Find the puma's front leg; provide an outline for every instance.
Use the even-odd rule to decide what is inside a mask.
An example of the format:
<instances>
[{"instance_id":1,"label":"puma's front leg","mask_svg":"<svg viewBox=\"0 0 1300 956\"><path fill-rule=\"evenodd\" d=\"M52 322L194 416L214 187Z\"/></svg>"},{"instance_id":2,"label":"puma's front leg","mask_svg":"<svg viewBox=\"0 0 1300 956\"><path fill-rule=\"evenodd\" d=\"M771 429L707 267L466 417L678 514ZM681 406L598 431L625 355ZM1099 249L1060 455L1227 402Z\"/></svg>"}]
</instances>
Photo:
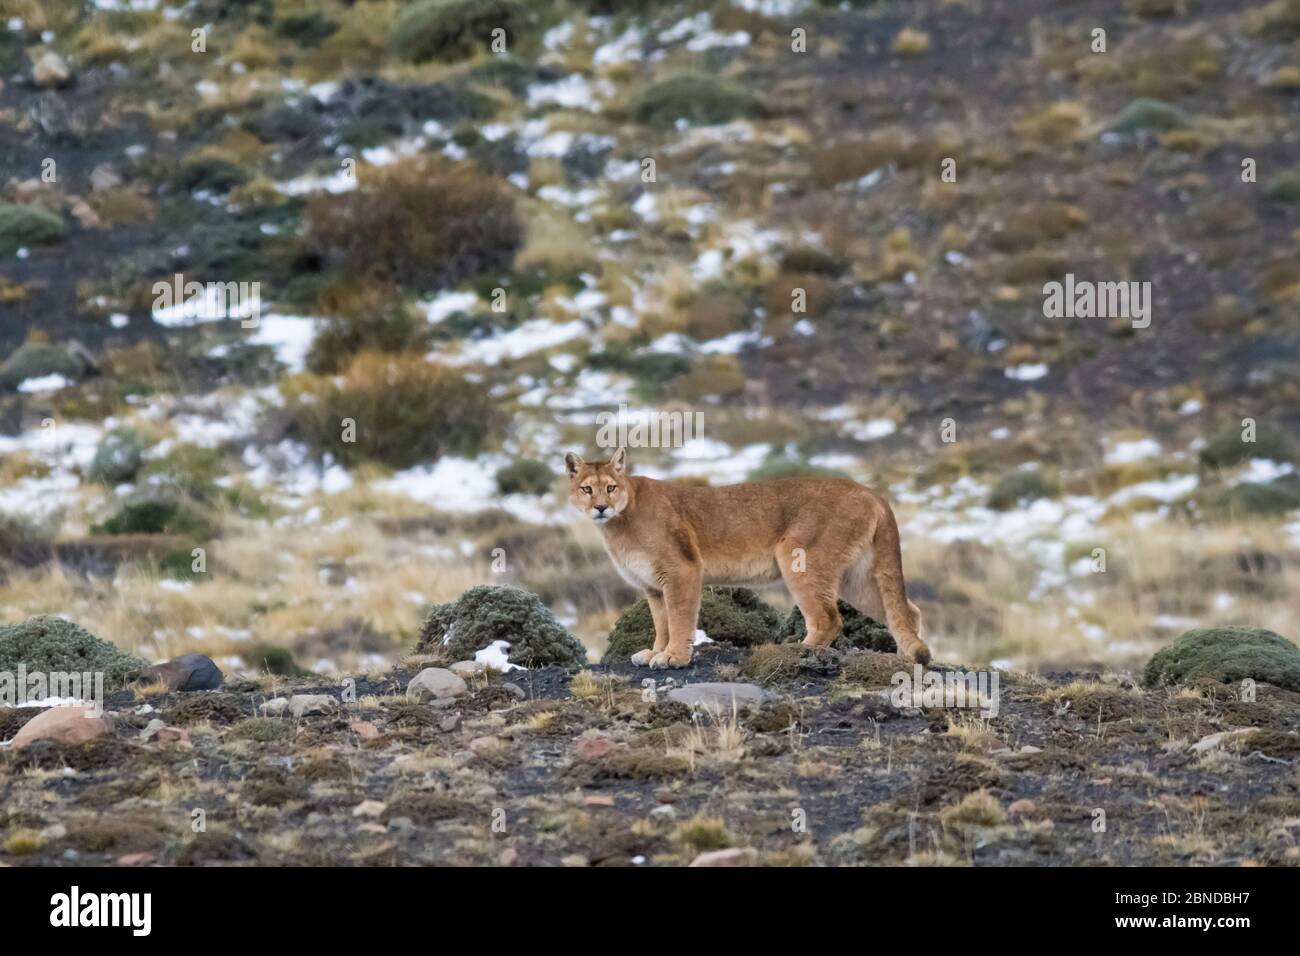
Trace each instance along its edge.
<instances>
[{"instance_id":1,"label":"puma's front leg","mask_svg":"<svg viewBox=\"0 0 1300 956\"><path fill-rule=\"evenodd\" d=\"M669 643L669 628L668 617L663 592L656 590L646 590L646 598L653 621L655 632L655 637L653 649L648 649L637 652L631 656L631 663L637 666L643 666L650 663L653 658L667 648Z\"/></svg>"},{"instance_id":2,"label":"puma's front leg","mask_svg":"<svg viewBox=\"0 0 1300 956\"><path fill-rule=\"evenodd\" d=\"M702 592L702 570L697 566L693 565L674 572L665 583L663 595L666 607L669 638L667 648L656 653L650 660L650 667L686 667L691 661Z\"/></svg>"}]
</instances>

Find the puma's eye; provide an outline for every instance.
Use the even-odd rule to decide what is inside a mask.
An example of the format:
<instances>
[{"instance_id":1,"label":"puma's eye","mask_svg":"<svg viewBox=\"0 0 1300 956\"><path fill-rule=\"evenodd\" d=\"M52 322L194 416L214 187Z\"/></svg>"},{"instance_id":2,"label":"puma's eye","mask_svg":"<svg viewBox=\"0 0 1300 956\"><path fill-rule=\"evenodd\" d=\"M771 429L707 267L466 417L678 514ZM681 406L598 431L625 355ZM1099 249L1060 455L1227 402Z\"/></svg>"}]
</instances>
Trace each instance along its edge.
<instances>
[{"instance_id":1,"label":"puma's eye","mask_svg":"<svg viewBox=\"0 0 1300 956\"><path fill-rule=\"evenodd\" d=\"M608 494L611 494L618 489L616 485L609 485L606 490Z\"/></svg>"},{"instance_id":2,"label":"puma's eye","mask_svg":"<svg viewBox=\"0 0 1300 956\"><path fill-rule=\"evenodd\" d=\"M592 488L589 486L583 486L580 490L587 495L592 495Z\"/></svg>"}]
</instances>

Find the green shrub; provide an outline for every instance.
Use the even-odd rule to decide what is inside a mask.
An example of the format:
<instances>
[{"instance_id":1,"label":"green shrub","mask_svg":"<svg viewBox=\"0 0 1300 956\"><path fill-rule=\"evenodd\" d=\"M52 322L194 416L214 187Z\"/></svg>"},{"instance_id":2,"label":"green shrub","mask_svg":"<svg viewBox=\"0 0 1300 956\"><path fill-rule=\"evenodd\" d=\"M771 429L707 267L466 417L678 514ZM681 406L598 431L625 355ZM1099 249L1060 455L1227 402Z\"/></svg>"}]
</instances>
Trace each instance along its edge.
<instances>
[{"instance_id":1,"label":"green shrub","mask_svg":"<svg viewBox=\"0 0 1300 956\"><path fill-rule=\"evenodd\" d=\"M1277 174L1270 178L1265 186L1264 192L1266 197L1273 201L1283 203L1300 203L1300 167L1294 167Z\"/></svg>"},{"instance_id":2,"label":"green shrub","mask_svg":"<svg viewBox=\"0 0 1300 956\"><path fill-rule=\"evenodd\" d=\"M373 170L363 169L357 190L337 195L323 194L312 198L305 211L307 241L318 253L351 273L427 290L443 287L485 271L508 268L524 238L512 196L502 182L465 164L413 160Z\"/></svg>"},{"instance_id":3,"label":"green shrub","mask_svg":"<svg viewBox=\"0 0 1300 956\"><path fill-rule=\"evenodd\" d=\"M184 190L203 190L219 193L224 193L251 180L253 176L248 170L229 160L211 156L197 156L183 161L176 172L175 183Z\"/></svg>"},{"instance_id":4,"label":"green shrub","mask_svg":"<svg viewBox=\"0 0 1300 956\"><path fill-rule=\"evenodd\" d=\"M432 606L421 628L417 652L447 652L459 661L473 659L476 652L502 639L510 644L507 652L510 662L531 668L553 665L576 668L587 662L585 650L579 641L571 636L536 595L516 587L480 585L469 589L454 602Z\"/></svg>"},{"instance_id":5,"label":"green shrub","mask_svg":"<svg viewBox=\"0 0 1300 956\"><path fill-rule=\"evenodd\" d=\"M505 29L507 48L513 48L518 33L527 23L527 12L523 5L513 0L422 0L407 6L392 25L388 38L388 48L398 57L413 62L422 62L436 58L459 59L490 50L493 30Z\"/></svg>"},{"instance_id":6,"label":"green shrub","mask_svg":"<svg viewBox=\"0 0 1300 956\"><path fill-rule=\"evenodd\" d=\"M1300 484L1295 481L1276 480L1268 483L1247 482L1236 485L1225 491L1219 503L1222 508L1232 514L1252 516L1280 515L1295 510L1300 510Z\"/></svg>"},{"instance_id":7,"label":"green shrub","mask_svg":"<svg viewBox=\"0 0 1300 956\"><path fill-rule=\"evenodd\" d=\"M147 662L123 652L113 644L98 638L73 622L52 616L38 616L21 623L0 627L0 672L15 673L21 663L29 673L59 671L69 673L104 672L105 690L119 688L123 682L148 666Z\"/></svg>"},{"instance_id":8,"label":"green shrub","mask_svg":"<svg viewBox=\"0 0 1300 956\"><path fill-rule=\"evenodd\" d=\"M88 470L88 476L91 480L102 484L113 485L134 480L143 465L146 443L137 431L127 428L117 428L106 434L98 446Z\"/></svg>"},{"instance_id":9,"label":"green shrub","mask_svg":"<svg viewBox=\"0 0 1300 956\"><path fill-rule=\"evenodd\" d=\"M345 368L354 356L370 350L388 353L396 353L427 349L430 337L430 327L422 314L387 290L357 291L342 296L325 294L318 301L321 311L330 316L316 334L307 357L307 366L310 371L320 374L334 374Z\"/></svg>"},{"instance_id":10,"label":"green shrub","mask_svg":"<svg viewBox=\"0 0 1300 956\"><path fill-rule=\"evenodd\" d=\"M240 657L248 667L259 673L265 673L289 677L305 676L310 673L297 665L290 651L286 648L265 643L258 643L241 650Z\"/></svg>"},{"instance_id":11,"label":"green shrub","mask_svg":"<svg viewBox=\"0 0 1300 956\"><path fill-rule=\"evenodd\" d=\"M1155 653L1145 667L1143 678L1145 685L1184 684L1207 678L1223 683L1237 683L1247 678L1300 692L1300 647L1273 632L1264 629L1237 626L1189 630L1168 646Z\"/></svg>"},{"instance_id":12,"label":"green shrub","mask_svg":"<svg viewBox=\"0 0 1300 956\"><path fill-rule=\"evenodd\" d=\"M1264 459L1280 462L1294 462L1296 458L1295 448L1285 436L1268 428L1256 427L1253 442L1243 441L1243 429L1235 425L1229 425L1214 434L1199 454L1200 462L1208 468L1229 468L1253 459Z\"/></svg>"},{"instance_id":13,"label":"green shrub","mask_svg":"<svg viewBox=\"0 0 1300 956\"><path fill-rule=\"evenodd\" d=\"M726 123L749 113L753 99L746 90L732 83L704 73L683 72L654 83L635 96L631 104L632 115L638 122L657 127L670 127L682 118L694 125L714 125Z\"/></svg>"},{"instance_id":14,"label":"green shrub","mask_svg":"<svg viewBox=\"0 0 1300 956\"><path fill-rule=\"evenodd\" d=\"M202 539L208 538L213 530L206 518L192 510L176 498L143 493L126 501L104 522L92 526L92 531L97 534L167 534L186 535Z\"/></svg>"},{"instance_id":15,"label":"green shrub","mask_svg":"<svg viewBox=\"0 0 1300 956\"><path fill-rule=\"evenodd\" d=\"M29 342L21 346L0 365L0 387L15 388L27 380L52 375L60 375L74 382L84 377L88 370L85 361L62 346L44 343Z\"/></svg>"},{"instance_id":16,"label":"green shrub","mask_svg":"<svg viewBox=\"0 0 1300 956\"><path fill-rule=\"evenodd\" d=\"M744 588L707 587L703 591L697 627L703 630L711 640L746 647L772 642L783 624L780 613L761 599L754 591ZM653 621L647 600L642 597L622 613L611 630L602 663L608 664L627 660L633 653L653 647L655 633Z\"/></svg>"},{"instance_id":17,"label":"green shrub","mask_svg":"<svg viewBox=\"0 0 1300 956\"><path fill-rule=\"evenodd\" d=\"M870 618L843 600L839 600L837 605L843 621L843 631L832 642L833 647L840 650L858 649L892 654L897 652L896 643L885 625ZM800 609L794 608L786 619L777 639L778 643L802 642L807 636L806 623Z\"/></svg>"},{"instance_id":18,"label":"green shrub","mask_svg":"<svg viewBox=\"0 0 1300 956\"><path fill-rule=\"evenodd\" d=\"M1180 108L1160 100L1145 98L1132 100L1111 122L1109 129L1114 132L1163 131L1190 126L1191 120L1188 114Z\"/></svg>"},{"instance_id":19,"label":"green shrub","mask_svg":"<svg viewBox=\"0 0 1300 956\"><path fill-rule=\"evenodd\" d=\"M989 495L988 507L998 510L1008 510L1039 499L1056 497L1059 493L1059 487L1054 479L1036 469L1034 470L1018 470L1003 477L995 484Z\"/></svg>"},{"instance_id":20,"label":"green shrub","mask_svg":"<svg viewBox=\"0 0 1300 956\"><path fill-rule=\"evenodd\" d=\"M537 495L542 495L549 491L556 482L556 471L544 463L536 460L524 459L513 463L500 469L495 477L498 490L501 494L513 494L517 493Z\"/></svg>"},{"instance_id":21,"label":"green shrub","mask_svg":"<svg viewBox=\"0 0 1300 956\"><path fill-rule=\"evenodd\" d=\"M433 461L444 454L473 456L495 431L500 420L499 410L482 385L468 380L459 371L427 362L422 355L367 352L357 355L340 378L299 375L283 384L289 415L303 438L318 452L332 454L336 460L352 465L370 459L399 469ZM345 435L345 419L354 422L354 435Z\"/></svg>"},{"instance_id":22,"label":"green shrub","mask_svg":"<svg viewBox=\"0 0 1300 956\"><path fill-rule=\"evenodd\" d=\"M258 717L250 717L242 720L231 726L227 732L230 738L250 740L259 743L269 743L289 737L293 732L293 725L288 721L274 718Z\"/></svg>"},{"instance_id":23,"label":"green shrub","mask_svg":"<svg viewBox=\"0 0 1300 956\"><path fill-rule=\"evenodd\" d=\"M36 207L20 206L0 201L0 254L10 255L20 248L60 242L66 236L66 228L58 215Z\"/></svg>"}]
</instances>

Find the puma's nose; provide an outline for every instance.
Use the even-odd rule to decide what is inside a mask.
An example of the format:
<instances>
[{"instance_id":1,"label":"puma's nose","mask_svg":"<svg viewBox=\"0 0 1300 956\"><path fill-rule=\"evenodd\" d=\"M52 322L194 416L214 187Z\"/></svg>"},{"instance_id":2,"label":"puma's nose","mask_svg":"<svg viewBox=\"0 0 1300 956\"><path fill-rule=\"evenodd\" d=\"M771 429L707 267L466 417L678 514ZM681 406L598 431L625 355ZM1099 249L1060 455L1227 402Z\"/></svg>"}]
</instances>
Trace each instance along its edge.
<instances>
[{"instance_id":1,"label":"puma's nose","mask_svg":"<svg viewBox=\"0 0 1300 956\"><path fill-rule=\"evenodd\" d=\"M608 506L602 505L594 505L595 509L599 515L603 515L607 509Z\"/></svg>"}]
</instances>

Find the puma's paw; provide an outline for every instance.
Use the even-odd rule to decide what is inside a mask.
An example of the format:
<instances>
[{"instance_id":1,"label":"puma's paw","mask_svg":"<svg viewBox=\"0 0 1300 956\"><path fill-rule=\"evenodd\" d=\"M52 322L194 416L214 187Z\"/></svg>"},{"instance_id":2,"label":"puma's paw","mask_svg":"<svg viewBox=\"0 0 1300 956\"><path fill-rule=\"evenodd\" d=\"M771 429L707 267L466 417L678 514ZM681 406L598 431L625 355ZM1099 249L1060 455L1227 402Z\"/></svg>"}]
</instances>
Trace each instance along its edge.
<instances>
[{"instance_id":1,"label":"puma's paw","mask_svg":"<svg viewBox=\"0 0 1300 956\"><path fill-rule=\"evenodd\" d=\"M645 649L632 654L630 660L634 666L644 666L650 663L655 654L653 650L649 649Z\"/></svg>"},{"instance_id":2,"label":"puma's paw","mask_svg":"<svg viewBox=\"0 0 1300 956\"><path fill-rule=\"evenodd\" d=\"M917 640L915 642L899 648L902 655L910 658L917 663L924 665L929 664L931 660L931 653L927 645L923 641Z\"/></svg>"},{"instance_id":3,"label":"puma's paw","mask_svg":"<svg viewBox=\"0 0 1300 956\"><path fill-rule=\"evenodd\" d=\"M802 646L808 648L815 650L827 650L830 646L829 641L828 643L815 642L807 638L801 642Z\"/></svg>"},{"instance_id":4,"label":"puma's paw","mask_svg":"<svg viewBox=\"0 0 1300 956\"><path fill-rule=\"evenodd\" d=\"M674 654L667 649L656 654L650 659L649 666L656 669L669 667L676 668L684 667L689 665L691 658L690 651L683 655Z\"/></svg>"}]
</instances>

